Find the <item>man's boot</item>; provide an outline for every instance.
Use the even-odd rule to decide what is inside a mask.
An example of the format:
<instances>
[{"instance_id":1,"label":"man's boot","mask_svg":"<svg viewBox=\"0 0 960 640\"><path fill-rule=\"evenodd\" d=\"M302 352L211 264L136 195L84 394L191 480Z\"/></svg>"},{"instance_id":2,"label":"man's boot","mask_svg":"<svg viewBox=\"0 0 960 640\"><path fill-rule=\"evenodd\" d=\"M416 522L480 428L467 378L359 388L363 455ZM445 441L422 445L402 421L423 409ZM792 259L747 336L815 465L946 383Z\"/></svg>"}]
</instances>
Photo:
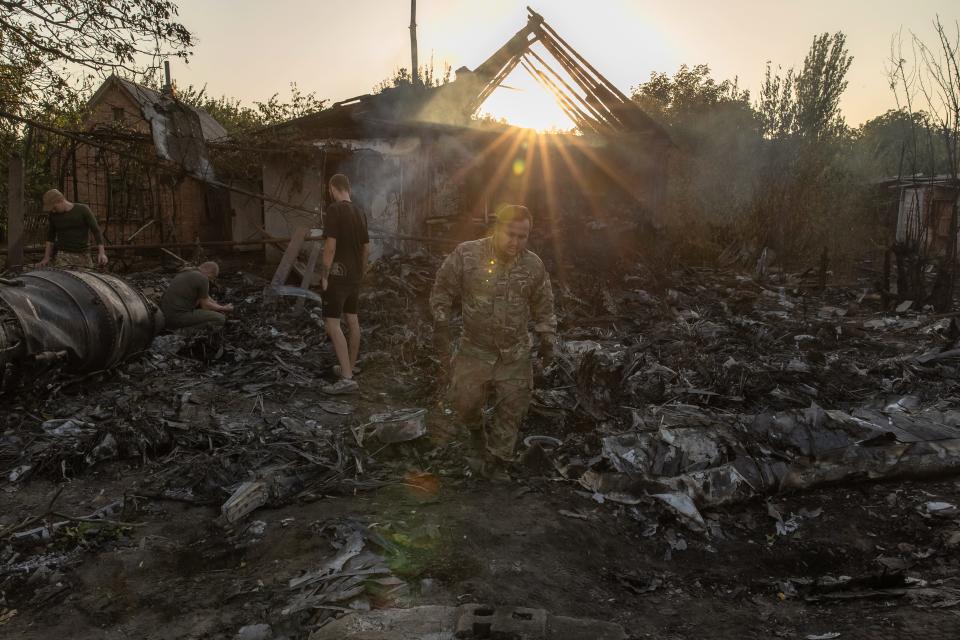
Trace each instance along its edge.
<instances>
[{"instance_id":1,"label":"man's boot","mask_svg":"<svg viewBox=\"0 0 960 640\"><path fill-rule=\"evenodd\" d=\"M468 427L468 440L464 459L471 472L475 475L483 475L484 466L486 455L486 447L484 438L482 428L472 428Z\"/></svg>"},{"instance_id":2,"label":"man's boot","mask_svg":"<svg viewBox=\"0 0 960 640\"><path fill-rule=\"evenodd\" d=\"M508 471L506 462L493 456L488 456L484 462L483 473L484 478L492 483L501 484L510 483L512 479Z\"/></svg>"}]
</instances>

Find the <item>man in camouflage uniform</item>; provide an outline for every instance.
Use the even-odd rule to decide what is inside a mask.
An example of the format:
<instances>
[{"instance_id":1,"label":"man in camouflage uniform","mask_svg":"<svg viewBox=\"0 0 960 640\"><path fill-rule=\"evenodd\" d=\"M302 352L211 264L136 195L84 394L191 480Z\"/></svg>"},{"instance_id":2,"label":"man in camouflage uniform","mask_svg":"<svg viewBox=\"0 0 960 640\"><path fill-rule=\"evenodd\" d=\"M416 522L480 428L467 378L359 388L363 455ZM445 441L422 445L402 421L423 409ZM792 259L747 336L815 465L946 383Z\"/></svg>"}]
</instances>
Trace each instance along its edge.
<instances>
[{"instance_id":1,"label":"man in camouflage uniform","mask_svg":"<svg viewBox=\"0 0 960 640\"><path fill-rule=\"evenodd\" d=\"M454 298L461 297L464 330L459 348L454 358L450 397L471 435L471 441L483 461L482 471L490 478L508 480L505 467L513 460L518 430L529 406L532 386L531 348L528 325L532 317L539 342L541 365L547 366L553 357L557 325L549 276L540 258L525 248L532 225L532 216L526 207L510 205L498 212L496 227L492 236L459 244L446 259L438 272L430 299L434 325L434 341L441 361L446 362L450 354L449 319ZM493 401L492 416L484 431L482 408L489 391Z\"/></svg>"}]
</instances>

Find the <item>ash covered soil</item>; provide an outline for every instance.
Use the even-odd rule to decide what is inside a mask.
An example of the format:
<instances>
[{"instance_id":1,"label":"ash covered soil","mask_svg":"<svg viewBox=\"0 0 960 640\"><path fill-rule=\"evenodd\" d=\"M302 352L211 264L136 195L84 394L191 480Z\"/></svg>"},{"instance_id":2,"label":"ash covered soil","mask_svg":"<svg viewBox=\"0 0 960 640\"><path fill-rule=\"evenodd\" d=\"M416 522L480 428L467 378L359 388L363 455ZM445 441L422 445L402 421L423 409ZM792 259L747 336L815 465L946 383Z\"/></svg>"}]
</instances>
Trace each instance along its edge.
<instances>
[{"instance_id":1,"label":"ash covered soil","mask_svg":"<svg viewBox=\"0 0 960 640\"><path fill-rule=\"evenodd\" d=\"M376 263L361 304L364 339L359 395L331 397L320 392L334 360L311 302L298 314L289 298L274 304L263 301L264 268L226 263L216 297L237 304L222 347L199 337L161 336L152 349L111 371L78 377L52 372L4 397L0 456L0 638L235 638L245 625L270 624L272 638L305 638L336 616L372 608L479 603L547 609L549 613L617 622L634 638L957 638L960 632L960 480L954 476L872 481L864 474L807 490L758 495L719 506L700 506L698 523L635 487L628 497L591 486L584 474L615 472L604 438L667 428L708 429L763 414L802 420L815 407L857 416L857 410L952 423L957 402L957 360L928 355L948 351L957 338L952 320L921 311L883 312L867 287L854 284L817 291L795 276L758 283L729 271L687 270L656 276L637 266L616 277L561 274L553 282L565 348L556 367L538 376L536 399L520 436L549 435L563 442L558 448L528 451L510 484L493 484L469 475L456 419L443 405L443 366L432 356L426 298L437 263L427 256ZM428 433L409 442L383 443L373 433L372 416L400 408L426 408ZM223 522L220 507L244 481L260 481L269 493L266 504L234 523ZM128 276L150 296L158 296L172 274L152 270Z\"/></svg>"}]
</instances>

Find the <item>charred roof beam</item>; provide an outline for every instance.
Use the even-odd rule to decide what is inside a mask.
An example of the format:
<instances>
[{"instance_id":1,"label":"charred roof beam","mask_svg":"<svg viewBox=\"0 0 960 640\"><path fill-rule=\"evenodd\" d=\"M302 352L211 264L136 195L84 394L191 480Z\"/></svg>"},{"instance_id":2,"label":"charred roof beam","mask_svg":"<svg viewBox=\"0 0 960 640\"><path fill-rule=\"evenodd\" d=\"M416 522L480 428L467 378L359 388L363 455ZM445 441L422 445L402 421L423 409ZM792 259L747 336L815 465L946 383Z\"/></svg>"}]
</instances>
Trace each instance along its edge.
<instances>
[{"instance_id":1,"label":"charred roof beam","mask_svg":"<svg viewBox=\"0 0 960 640\"><path fill-rule=\"evenodd\" d=\"M582 130L606 133L654 132L666 136L665 132L630 99L598 71L548 24L541 15L528 7L528 23L486 60L468 74L473 80L466 80L467 98L463 104L468 117L477 111L487 99L519 64L552 96L567 116ZM578 88L573 86L545 60L531 48L538 41Z\"/></svg>"}]
</instances>

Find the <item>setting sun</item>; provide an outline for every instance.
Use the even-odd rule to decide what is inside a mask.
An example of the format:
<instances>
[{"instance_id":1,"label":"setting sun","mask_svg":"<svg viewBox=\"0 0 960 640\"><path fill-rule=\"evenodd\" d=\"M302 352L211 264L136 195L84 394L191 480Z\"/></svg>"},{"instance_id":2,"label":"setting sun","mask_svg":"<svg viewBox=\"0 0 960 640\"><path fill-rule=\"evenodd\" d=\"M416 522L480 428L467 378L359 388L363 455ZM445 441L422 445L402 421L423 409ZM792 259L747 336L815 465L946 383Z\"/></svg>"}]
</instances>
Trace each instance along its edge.
<instances>
[{"instance_id":1,"label":"setting sun","mask_svg":"<svg viewBox=\"0 0 960 640\"><path fill-rule=\"evenodd\" d=\"M567 117L551 95L534 81L526 71L518 66L507 78L502 86L491 94L490 98L481 107L481 115L488 115L496 119L504 119L510 124L543 132L567 131L574 128L575 124Z\"/></svg>"}]
</instances>

